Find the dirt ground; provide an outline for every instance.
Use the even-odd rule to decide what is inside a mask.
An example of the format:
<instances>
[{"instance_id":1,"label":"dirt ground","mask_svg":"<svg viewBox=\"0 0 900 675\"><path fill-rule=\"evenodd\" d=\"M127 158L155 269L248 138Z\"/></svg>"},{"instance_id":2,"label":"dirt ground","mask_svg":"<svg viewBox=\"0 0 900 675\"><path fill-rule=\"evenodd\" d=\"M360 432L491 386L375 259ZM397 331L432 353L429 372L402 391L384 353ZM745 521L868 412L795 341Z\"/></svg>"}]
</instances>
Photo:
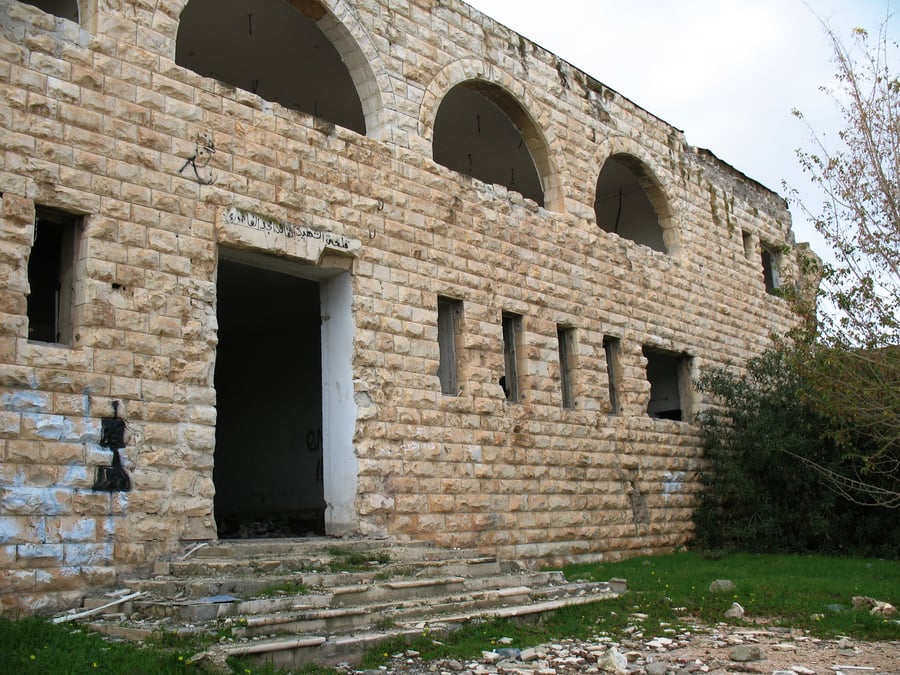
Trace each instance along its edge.
<instances>
[{"instance_id":1,"label":"dirt ground","mask_svg":"<svg viewBox=\"0 0 900 675\"><path fill-rule=\"evenodd\" d=\"M723 625L716 627L696 627L690 631L658 636L634 634L631 639L616 642L605 638L589 641L565 641L520 651L512 645L495 647L496 653L483 653L482 658L463 662L450 659L423 661L416 653L396 654L387 667L367 674L382 673L417 675L463 674L556 675L580 673L611 673L642 675L686 675L694 673L754 673L769 674L781 671L785 675L900 675L900 641L866 642L848 639L818 639L790 629L772 628L753 629Z\"/></svg>"}]
</instances>

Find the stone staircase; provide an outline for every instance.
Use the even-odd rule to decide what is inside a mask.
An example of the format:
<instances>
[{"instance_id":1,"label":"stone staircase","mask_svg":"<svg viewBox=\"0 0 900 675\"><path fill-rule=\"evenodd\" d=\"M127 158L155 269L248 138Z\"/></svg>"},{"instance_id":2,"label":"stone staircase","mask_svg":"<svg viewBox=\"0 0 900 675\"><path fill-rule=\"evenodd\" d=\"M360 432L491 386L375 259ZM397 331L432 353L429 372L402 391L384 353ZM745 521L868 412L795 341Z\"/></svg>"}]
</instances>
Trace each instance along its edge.
<instances>
[{"instance_id":1,"label":"stone staircase","mask_svg":"<svg viewBox=\"0 0 900 675\"><path fill-rule=\"evenodd\" d=\"M441 635L469 621L498 617L527 617L564 607L615 597L626 589L624 579L605 582L567 581L560 571L531 571L516 562L503 562L471 551L441 549L426 543L394 543L385 540L311 538L222 541L196 547L179 559L157 564L153 578L125 580L119 595L88 598L78 620L86 620L93 629L117 637L140 641L157 632L223 635L204 657L220 664L229 656L238 656L288 669L306 663L330 664L355 661L376 644L400 636ZM76 620L75 616L62 616L57 620Z\"/></svg>"}]
</instances>

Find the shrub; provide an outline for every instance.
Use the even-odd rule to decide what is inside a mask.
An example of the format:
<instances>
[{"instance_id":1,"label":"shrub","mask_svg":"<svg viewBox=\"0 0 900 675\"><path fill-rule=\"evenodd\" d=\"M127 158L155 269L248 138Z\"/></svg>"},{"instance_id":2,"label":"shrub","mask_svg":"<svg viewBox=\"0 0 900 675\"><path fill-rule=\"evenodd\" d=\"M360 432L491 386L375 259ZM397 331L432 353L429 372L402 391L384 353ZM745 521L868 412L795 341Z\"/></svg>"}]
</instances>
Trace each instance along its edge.
<instances>
[{"instance_id":1,"label":"shrub","mask_svg":"<svg viewBox=\"0 0 900 675\"><path fill-rule=\"evenodd\" d=\"M760 357L750 361L743 375L722 367L705 370L698 381L698 388L714 397L720 406L701 413L700 420L706 463L700 479L705 487L694 515L696 543L708 548L762 552L822 552L896 556L900 548L900 528L896 527L896 510L855 504L828 487L821 477L822 471L849 474L852 470L835 440L837 422L810 407L796 354L788 347L770 349Z\"/></svg>"}]
</instances>

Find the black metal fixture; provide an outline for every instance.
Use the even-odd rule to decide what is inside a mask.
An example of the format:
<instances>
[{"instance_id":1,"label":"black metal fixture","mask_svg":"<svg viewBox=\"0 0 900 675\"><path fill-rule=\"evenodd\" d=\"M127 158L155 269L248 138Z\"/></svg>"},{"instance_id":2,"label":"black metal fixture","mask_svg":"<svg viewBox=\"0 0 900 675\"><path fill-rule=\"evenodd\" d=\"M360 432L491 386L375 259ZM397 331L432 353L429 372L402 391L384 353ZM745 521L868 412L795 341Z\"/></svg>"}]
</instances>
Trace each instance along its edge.
<instances>
[{"instance_id":1,"label":"black metal fixture","mask_svg":"<svg viewBox=\"0 0 900 675\"><path fill-rule=\"evenodd\" d=\"M113 401L113 418L101 418L101 433L100 446L110 449L113 455L111 465L98 465L93 490L107 492L130 491L131 487L130 478L122 465L119 450L125 447L125 438L126 424L125 420L118 417L119 401Z\"/></svg>"}]
</instances>

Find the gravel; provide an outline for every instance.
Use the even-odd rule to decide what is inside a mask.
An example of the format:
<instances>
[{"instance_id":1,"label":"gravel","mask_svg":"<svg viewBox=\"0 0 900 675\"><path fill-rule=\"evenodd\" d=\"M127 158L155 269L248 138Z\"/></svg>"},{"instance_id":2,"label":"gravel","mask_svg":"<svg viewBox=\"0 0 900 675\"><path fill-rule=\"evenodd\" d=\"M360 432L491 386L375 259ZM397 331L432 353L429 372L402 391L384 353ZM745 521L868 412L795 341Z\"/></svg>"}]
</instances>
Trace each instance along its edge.
<instances>
[{"instance_id":1,"label":"gravel","mask_svg":"<svg viewBox=\"0 0 900 675\"><path fill-rule=\"evenodd\" d=\"M520 650L511 644L492 646L479 658L461 661L452 659L422 660L415 651L392 655L389 665L374 671L346 671L374 675L389 674L424 675L561 675L583 673L615 673L619 675L678 675L738 673L752 673L786 675L900 675L900 641L865 642L846 638L824 639L812 637L801 631L782 628L750 628L721 625L716 627L694 626L690 631L670 632L655 636L634 633L629 639L616 640L602 636L588 641L568 640Z\"/></svg>"}]
</instances>

